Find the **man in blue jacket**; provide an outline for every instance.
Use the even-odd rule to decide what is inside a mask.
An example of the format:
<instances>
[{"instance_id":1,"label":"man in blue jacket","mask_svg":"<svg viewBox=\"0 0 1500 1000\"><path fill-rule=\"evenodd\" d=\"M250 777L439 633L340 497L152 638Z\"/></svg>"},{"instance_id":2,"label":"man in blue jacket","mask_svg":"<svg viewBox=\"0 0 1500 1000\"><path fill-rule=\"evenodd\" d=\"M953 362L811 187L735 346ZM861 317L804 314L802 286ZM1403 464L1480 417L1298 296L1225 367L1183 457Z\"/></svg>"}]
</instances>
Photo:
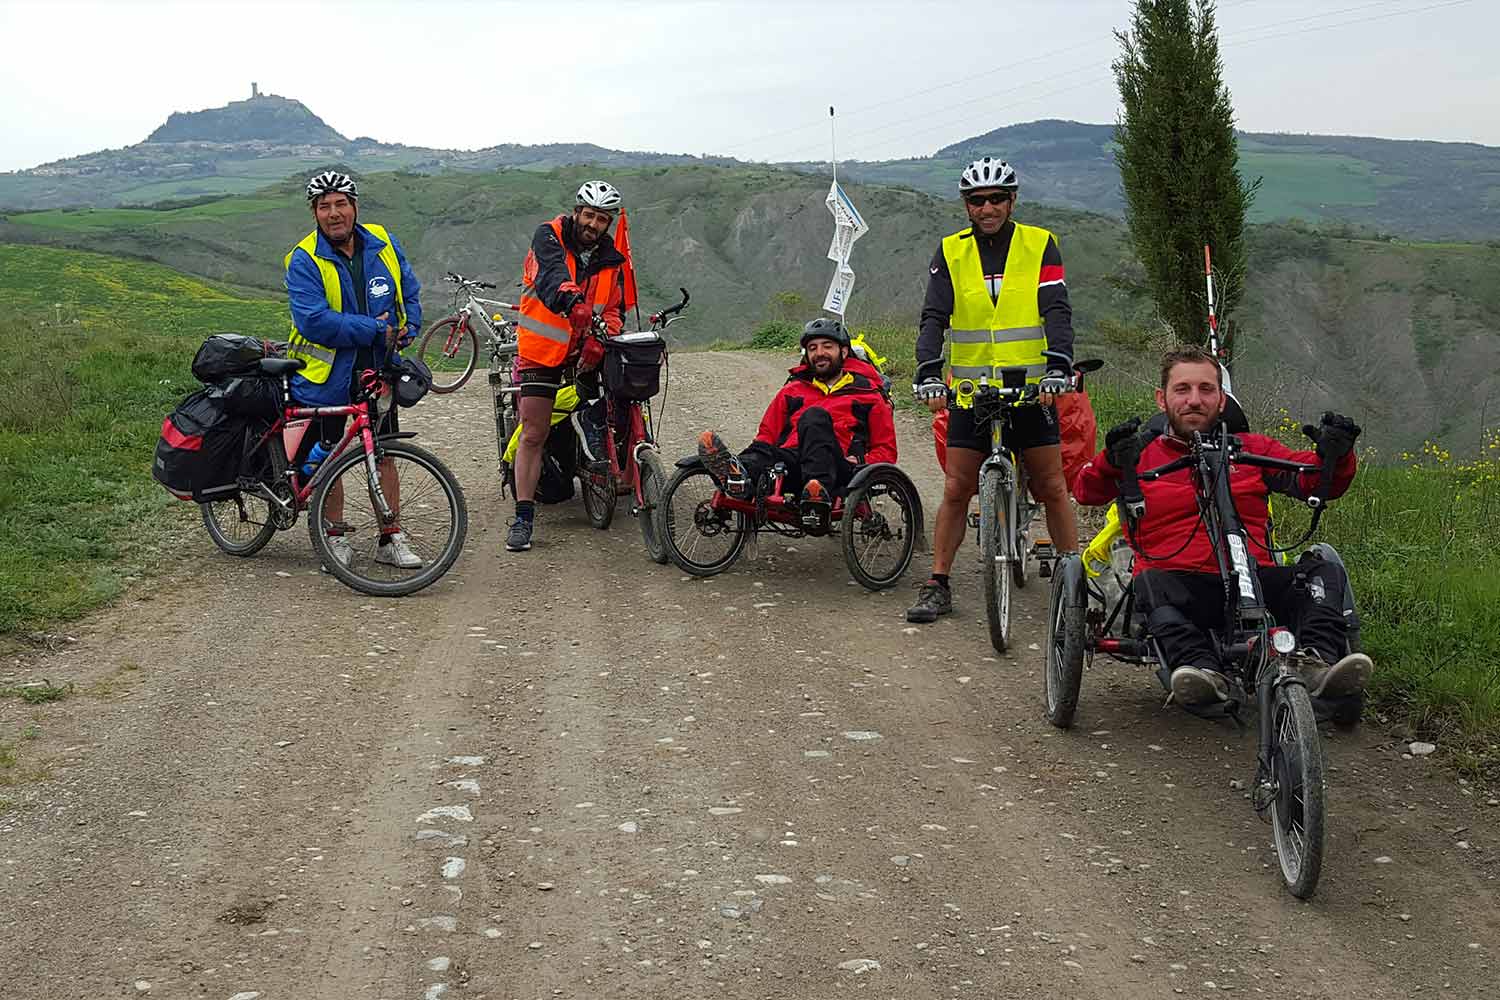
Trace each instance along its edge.
<instances>
[{"instance_id":1,"label":"man in blue jacket","mask_svg":"<svg viewBox=\"0 0 1500 1000\"><path fill-rule=\"evenodd\" d=\"M360 372L381 368L389 357L412 340L421 324L420 285L395 238L381 226L357 222L357 188L351 176L327 170L310 179L305 192L317 227L285 256L285 282L293 324L288 356L304 361L304 368L291 377L291 397L302 406L341 406L354 401ZM397 522L382 528L374 560L404 569L421 568L422 560L411 549ZM326 527L334 557L347 567L355 556L344 521L342 484L334 483L327 509L331 519ZM321 417L307 435L295 461L300 464L316 440L335 445L343 436L347 417ZM392 462L384 460L380 469L382 489L394 507L399 508L399 481ZM398 431L397 410L393 405L378 427L379 434Z\"/></svg>"}]
</instances>

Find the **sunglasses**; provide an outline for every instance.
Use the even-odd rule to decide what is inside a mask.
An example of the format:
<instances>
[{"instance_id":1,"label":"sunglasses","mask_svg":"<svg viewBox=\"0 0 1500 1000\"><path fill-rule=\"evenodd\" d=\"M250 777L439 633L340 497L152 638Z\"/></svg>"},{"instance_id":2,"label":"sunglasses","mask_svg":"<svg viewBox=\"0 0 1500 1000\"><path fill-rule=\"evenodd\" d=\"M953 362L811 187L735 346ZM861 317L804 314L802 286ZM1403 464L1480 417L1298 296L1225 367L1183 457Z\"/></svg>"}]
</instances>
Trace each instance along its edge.
<instances>
[{"instance_id":1,"label":"sunglasses","mask_svg":"<svg viewBox=\"0 0 1500 1000\"><path fill-rule=\"evenodd\" d=\"M987 203L993 205L1001 205L1011 200L1015 195L1011 192L1002 191L989 194L972 194L965 197L967 204L974 207L981 207Z\"/></svg>"}]
</instances>

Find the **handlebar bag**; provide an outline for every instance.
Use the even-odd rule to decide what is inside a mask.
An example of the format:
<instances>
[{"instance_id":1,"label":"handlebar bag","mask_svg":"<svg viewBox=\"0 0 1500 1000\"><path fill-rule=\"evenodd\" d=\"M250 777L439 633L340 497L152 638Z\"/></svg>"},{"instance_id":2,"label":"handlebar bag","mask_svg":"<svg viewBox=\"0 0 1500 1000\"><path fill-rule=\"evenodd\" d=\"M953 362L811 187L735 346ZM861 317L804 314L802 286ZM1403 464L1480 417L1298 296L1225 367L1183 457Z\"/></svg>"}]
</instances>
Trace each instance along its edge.
<instances>
[{"instance_id":1,"label":"handlebar bag","mask_svg":"<svg viewBox=\"0 0 1500 1000\"><path fill-rule=\"evenodd\" d=\"M638 401L651 399L660 392L660 373L666 350L665 341L654 332L624 334L606 340L606 354L603 366L606 392L617 398Z\"/></svg>"}]
</instances>

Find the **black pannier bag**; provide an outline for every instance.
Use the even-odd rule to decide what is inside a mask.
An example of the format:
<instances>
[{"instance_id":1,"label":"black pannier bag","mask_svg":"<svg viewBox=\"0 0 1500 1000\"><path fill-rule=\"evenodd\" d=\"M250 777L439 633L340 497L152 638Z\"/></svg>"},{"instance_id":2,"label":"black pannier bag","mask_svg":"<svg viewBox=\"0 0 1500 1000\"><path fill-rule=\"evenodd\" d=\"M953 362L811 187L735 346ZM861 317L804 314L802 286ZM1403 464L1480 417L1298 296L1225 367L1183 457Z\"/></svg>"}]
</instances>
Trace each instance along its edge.
<instances>
[{"instance_id":1,"label":"black pannier bag","mask_svg":"<svg viewBox=\"0 0 1500 1000\"><path fill-rule=\"evenodd\" d=\"M262 358L284 356L284 345L234 333L218 333L207 338L195 354L191 368L193 376L204 384L215 384L231 378L258 373L258 363Z\"/></svg>"},{"instance_id":2,"label":"black pannier bag","mask_svg":"<svg viewBox=\"0 0 1500 1000\"><path fill-rule=\"evenodd\" d=\"M270 424L282 414L283 403L281 379L261 376L230 379L211 389L220 394L229 413L260 423Z\"/></svg>"},{"instance_id":3,"label":"black pannier bag","mask_svg":"<svg viewBox=\"0 0 1500 1000\"><path fill-rule=\"evenodd\" d=\"M665 341L655 333L639 332L606 339L606 353L603 365L606 392L618 399L642 401L650 399L660 392L660 372L666 349Z\"/></svg>"},{"instance_id":4,"label":"black pannier bag","mask_svg":"<svg viewBox=\"0 0 1500 1000\"><path fill-rule=\"evenodd\" d=\"M226 498L238 492L237 482L250 440L254 422L230 412L223 393L217 389L205 389L186 397L164 421L152 468L153 477L176 498L203 503Z\"/></svg>"}]
</instances>

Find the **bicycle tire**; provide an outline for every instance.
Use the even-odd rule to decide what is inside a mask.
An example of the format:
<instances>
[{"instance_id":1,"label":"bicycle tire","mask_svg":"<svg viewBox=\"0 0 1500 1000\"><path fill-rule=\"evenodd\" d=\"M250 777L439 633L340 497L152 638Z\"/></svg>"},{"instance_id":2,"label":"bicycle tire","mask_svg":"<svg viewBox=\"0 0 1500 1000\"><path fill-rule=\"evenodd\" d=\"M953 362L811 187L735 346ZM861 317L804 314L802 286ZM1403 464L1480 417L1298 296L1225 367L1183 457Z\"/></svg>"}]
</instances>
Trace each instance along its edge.
<instances>
[{"instance_id":1,"label":"bicycle tire","mask_svg":"<svg viewBox=\"0 0 1500 1000\"><path fill-rule=\"evenodd\" d=\"M1013 584L1018 589L1024 589L1030 581L1029 567L1031 548L1031 526L1035 517L1034 509L1030 518L1022 518L1019 509L1022 504L1030 502L1025 493L1026 485L1024 480L1018 482L1015 490L1014 535L1011 544L1015 558L1011 561L1010 566ZM1025 527L1021 527L1024 519Z\"/></svg>"},{"instance_id":2,"label":"bicycle tire","mask_svg":"<svg viewBox=\"0 0 1500 1000\"><path fill-rule=\"evenodd\" d=\"M1070 554L1053 569L1044 676L1044 693L1047 718L1052 725L1066 729L1073 724L1081 688L1086 639L1087 589L1081 558Z\"/></svg>"},{"instance_id":3,"label":"bicycle tire","mask_svg":"<svg viewBox=\"0 0 1500 1000\"><path fill-rule=\"evenodd\" d=\"M1006 563L1011 537L1007 524L1006 512L1009 508L1009 497L1003 497L1002 474L1000 469L992 467L983 474L979 489L980 512L979 531L986 614L992 646L1000 654L1008 650L1010 630L1010 598L1011 572Z\"/></svg>"},{"instance_id":4,"label":"bicycle tire","mask_svg":"<svg viewBox=\"0 0 1500 1000\"><path fill-rule=\"evenodd\" d=\"M1273 788L1270 812L1278 863L1284 884L1298 899L1308 899L1315 893L1320 874L1324 847L1325 811L1325 765L1323 747L1310 697L1301 683L1279 685L1272 696L1272 745L1268 750Z\"/></svg>"},{"instance_id":5,"label":"bicycle tire","mask_svg":"<svg viewBox=\"0 0 1500 1000\"><path fill-rule=\"evenodd\" d=\"M410 595L436 582L450 569L462 551L467 531L467 510L463 491L455 476L437 456L407 440L382 441L379 446L382 455L403 456L428 470L441 485L452 520L452 527L438 556L426 563L420 573L400 581L384 581L365 576L335 558L323 528L325 521L323 514L332 487L351 466L365 462L363 449L352 448L342 455L314 492L308 509L308 527L314 550L324 567L341 582L357 591L374 596L397 597Z\"/></svg>"},{"instance_id":6,"label":"bicycle tire","mask_svg":"<svg viewBox=\"0 0 1500 1000\"><path fill-rule=\"evenodd\" d=\"M476 366L479 349L477 334L472 327L466 326L459 332L456 341L452 329L461 322L458 316L448 316L429 327L423 334L418 344L417 358L427 365L432 374L431 392L445 394L455 391L467 383Z\"/></svg>"},{"instance_id":7,"label":"bicycle tire","mask_svg":"<svg viewBox=\"0 0 1500 1000\"><path fill-rule=\"evenodd\" d=\"M697 561L678 539L679 514L687 512L674 512L674 501L684 484L696 478L705 478L713 485L712 475L701 464L678 469L664 491L660 513L663 537L671 560L682 570L694 576L707 577L723 572L740 557L748 541L748 526L745 514L735 512L726 517L722 514L710 516L701 503L697 503L687 519L691 522L688 526L705 538L732 532L734 536L724 554L707 561ZM701 529L713 521L716 529L708 533Z\"/></svg>"},{"instance_id":8,"label":"bicycle tire","mask_svg":"<svg viewBox=\"0 0 1500 1000\"><path fill-rule=\"evenodd\" d=\"M590 524L598 530L607 530L613 521L618 499L617 482L613 472L599 473L588 472L583 466L586 460L580 458L580 468L578 474L584 509Z\"/></svg>"},{"instance_id":9,"label":"bicycle tire","mask_svg":"<svg viewBox=\"0 0 1500 1000\"><path fill-rule=\"evenodd\" d=\"M222 552L238 557L250 557L260 551L274 535L277 529L271 517L270 503L261 497L249 496L242 493L228 499L199 504L204 525L211 539ZM249 514L240 504L255 503L258 510L264 508L264 520L259 522L252 521L246 522L260 525L246 541L235 541L225 534L215 514L215 509L230 505L234 507L236 517L243 520Z\"/></svg>"},{"instance_id":10,"label":"bicycle tire","mask_svg":"<svg viewBox=\"0 0 1500 1000\"><path fill-rule=\"evenodd\" d=\"M845 499L841 530L842 545L849 572L860 585L871 591L879 591L894 585L909 567L916 545L916 498L908 487L905 477L893 470L885 469L873 472L868 480ZM868 537L873 520L855 516L862 505L867 505L882 494L899 500L902 519L896 539L900 547L893 566L884 574L868 570L856 546L862 535ZM885 528L884 522L874 527Z\"/></svg>"},{"instance_id":11,"label":"bicycle tire","mask_svg":"<svg viewBox=\"0 0 1500 1000\"><path fill-rule=\"evenodd\" d=\"M660 458L654 448L641 448L638 460L638 471L640 479L641 507L638 513L643 541L648 557L657 564L665 564L670 560L662 530L660 512L667 482L666 474Z\"/></svg>"}]
</instances>

